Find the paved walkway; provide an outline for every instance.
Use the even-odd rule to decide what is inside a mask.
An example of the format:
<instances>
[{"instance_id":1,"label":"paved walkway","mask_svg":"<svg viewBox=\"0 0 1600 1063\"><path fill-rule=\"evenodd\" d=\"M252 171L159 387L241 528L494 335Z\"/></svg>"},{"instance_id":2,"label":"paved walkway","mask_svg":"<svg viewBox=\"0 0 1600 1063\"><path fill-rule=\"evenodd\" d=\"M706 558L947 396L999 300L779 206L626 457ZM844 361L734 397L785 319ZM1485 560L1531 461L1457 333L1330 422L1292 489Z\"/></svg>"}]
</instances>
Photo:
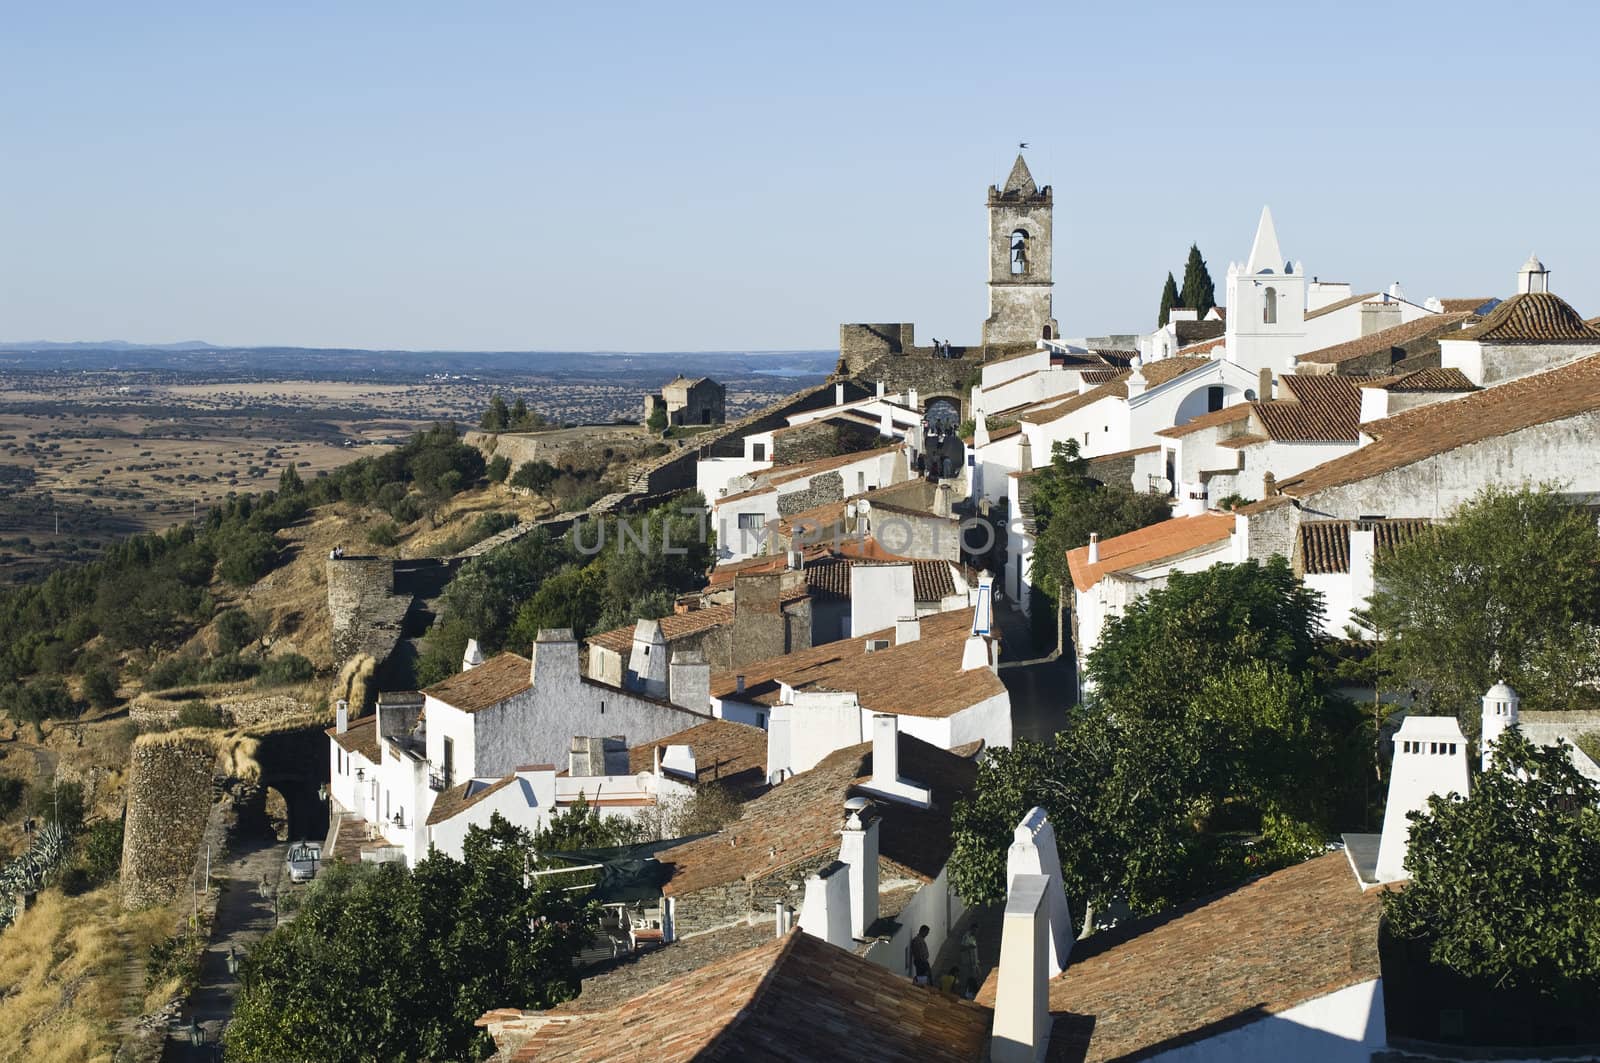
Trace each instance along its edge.
<instances>
[{"instance_id":1,"label":"paved walkway","mask_svg":"<svg viewBox=\"0 0 1600 1063\"><path fill-rule=\"evenodd\" d=\"M995 616L1003 638L1003 657L998 674L1010 694L1012 706L1013 737L1047 741L1060 729L1067 709L1076 702L1078 696L1076 664L1070 640L1058 657L1049 646L1042 652L1035 647L1028 619L1007 600L998 603Z\"/></svg>"},{"instance_id":2,"label":"paved walkway","mask_svg":"<svg viewBox=\"0 0 1600 1063\"><path fill-rule=\"evenodd\" d=\"M267 840L242 844L233 859L215 871L221 890L210 942L201 960L200 982L168 1038L163 1061L210 1061L220 1059L220 1036L232 1014L238 979L227 970L227 959L230 946L241 954L274 927L275 917L271 901L260 892L263 879L277 887L281 878L286 886L285 867L287 844ZM187 1032L191 1018L197 1020L206 1034L206 1045L197 1049L189 1043Z\"/></svg>"}]
</instances>

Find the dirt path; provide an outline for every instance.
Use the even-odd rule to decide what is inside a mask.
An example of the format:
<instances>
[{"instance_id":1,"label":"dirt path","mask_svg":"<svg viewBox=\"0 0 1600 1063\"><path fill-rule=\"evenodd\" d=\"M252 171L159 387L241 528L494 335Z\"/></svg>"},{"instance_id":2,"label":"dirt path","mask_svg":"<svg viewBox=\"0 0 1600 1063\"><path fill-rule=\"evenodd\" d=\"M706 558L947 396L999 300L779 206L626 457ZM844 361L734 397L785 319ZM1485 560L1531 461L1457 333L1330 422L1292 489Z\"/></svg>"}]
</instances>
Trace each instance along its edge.
<instances>
[{"instance_id":1,"label":"dirt path","mask_svg":"<svg viewBox=\"0 0 1600 1063\"><path fill-rule=\"evenodd\" d=\"M238 979L228 971L227 962L230 947L242 954L274 927L275 918L271 900L261 893L260 885L264 879L276 888L284 872L287 845L272 840L243 844L236 855L216 874L222 887L210 942L201 962L200 983L169 1038L163 1058L167 1061L207 1061L220 1059L220 1036L232 1013ZM197 1049L189 1043L187 1032L191 1018L197 1021L206 1034L206 1045Z\"/></svg>"}]
</instances>

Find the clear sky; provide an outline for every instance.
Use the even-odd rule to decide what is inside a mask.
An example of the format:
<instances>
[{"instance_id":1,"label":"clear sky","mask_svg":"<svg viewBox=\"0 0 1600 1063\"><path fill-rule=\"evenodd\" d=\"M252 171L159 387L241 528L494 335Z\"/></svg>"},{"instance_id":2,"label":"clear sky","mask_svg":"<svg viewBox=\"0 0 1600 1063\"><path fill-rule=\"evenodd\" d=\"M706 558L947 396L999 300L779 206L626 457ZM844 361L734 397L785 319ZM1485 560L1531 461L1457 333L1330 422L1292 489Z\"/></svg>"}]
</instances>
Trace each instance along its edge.
<instances>
[{"instance_id":1,"label":"clear sky","mask_svg":"<svg viewBox=\"0 0 1600 1063\"><path fill-rule=\"evenodd\" d=\"M1318 275L1375 289L1399 279L1412 297L1506 295L1530 249L1553 270L1552 287L1588 315L1600 314L1600 223L1595 204L1598 15L1593 4L1428 2L1258 3L634 3L15 3L0 8L0 339L91 339L454 349L758 349L834 347L840 320L915 320L920 335L975 342L985 312L985 186L1003 178L1022 139L1036 179L1056 187L1055 310L1067 336L1151 328L1163 279L1197 240L1221 289L1228 260L1245 258L1262 203L1272 205L1284 252Z\"/></svg>"}]
</instances>

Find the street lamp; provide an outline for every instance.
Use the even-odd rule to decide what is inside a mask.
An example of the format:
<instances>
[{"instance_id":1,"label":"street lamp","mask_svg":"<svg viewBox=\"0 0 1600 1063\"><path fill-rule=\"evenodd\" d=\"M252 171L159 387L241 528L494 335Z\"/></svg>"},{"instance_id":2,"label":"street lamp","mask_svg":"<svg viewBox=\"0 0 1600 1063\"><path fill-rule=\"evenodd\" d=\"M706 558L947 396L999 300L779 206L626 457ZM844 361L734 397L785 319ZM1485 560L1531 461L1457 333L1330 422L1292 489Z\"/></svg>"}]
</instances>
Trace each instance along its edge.
<instances>
[{"instance_id":1,"label":"street lamp","mask_svg":"<svg viewBox=\"0 0 1600 1063\"><path fill-rule=\"evenodd\" d=\"M205 1033L195 1017L191 1017L188 1030L190 1044L195 1047L200 1047L204 1045L205 1041Z\"/></svg>"},{"instance_id":2,"label":"street lamp","mask_svg":"<svg viewBox=\"0 0 1600 1063\"><path fill-rule=\"evenodd\" d=\"M226 962L227 969L230 976L236 976L239 968L239 957L235 948L230 945L227 953Z\"/></svg>"}]
</instances>

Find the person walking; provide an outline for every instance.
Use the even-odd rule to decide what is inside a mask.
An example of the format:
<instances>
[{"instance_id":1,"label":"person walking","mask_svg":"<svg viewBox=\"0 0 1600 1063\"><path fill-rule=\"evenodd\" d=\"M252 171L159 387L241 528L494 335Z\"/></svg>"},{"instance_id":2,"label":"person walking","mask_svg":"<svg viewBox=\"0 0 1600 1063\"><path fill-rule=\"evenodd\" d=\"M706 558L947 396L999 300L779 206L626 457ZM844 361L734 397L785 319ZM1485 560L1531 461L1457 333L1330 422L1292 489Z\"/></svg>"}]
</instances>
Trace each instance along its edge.
<instances>
[{"instance_id":1,"label":"person walking","mask_svg":"<svg viewBox=\"0 0 1600 1063\"><path fill-rule=\"evenodd\" d=\"M913 967L913 977L915 984L926 986L931 983L931 969L929 948L927 938L930 932L930 926L922 925L910 944Z\"/></svg>"}]
</instances>

